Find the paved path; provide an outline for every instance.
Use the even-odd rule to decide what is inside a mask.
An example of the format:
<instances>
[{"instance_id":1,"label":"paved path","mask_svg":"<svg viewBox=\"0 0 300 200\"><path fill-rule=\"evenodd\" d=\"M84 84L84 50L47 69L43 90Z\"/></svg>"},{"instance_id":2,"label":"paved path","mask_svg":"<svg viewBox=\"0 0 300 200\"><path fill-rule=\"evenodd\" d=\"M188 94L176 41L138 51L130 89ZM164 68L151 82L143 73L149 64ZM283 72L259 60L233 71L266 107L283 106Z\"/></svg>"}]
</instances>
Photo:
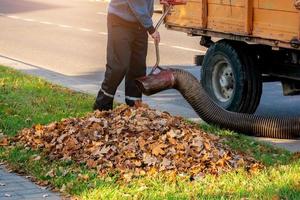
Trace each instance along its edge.
<instances>
[{"instance_id":1,"label":"paved path","mask_svg":"<svg viewBox=\"0 0 300 200\"><path fill-rule=\"evenodd\" d=\"M0 165L0 200L54 200L59 200L61 199L58 194L56 194L41 187L39 187L27 179L23 177L17 175L13 173L9 173L4 167Z\"/></svg>"}]
</instances>

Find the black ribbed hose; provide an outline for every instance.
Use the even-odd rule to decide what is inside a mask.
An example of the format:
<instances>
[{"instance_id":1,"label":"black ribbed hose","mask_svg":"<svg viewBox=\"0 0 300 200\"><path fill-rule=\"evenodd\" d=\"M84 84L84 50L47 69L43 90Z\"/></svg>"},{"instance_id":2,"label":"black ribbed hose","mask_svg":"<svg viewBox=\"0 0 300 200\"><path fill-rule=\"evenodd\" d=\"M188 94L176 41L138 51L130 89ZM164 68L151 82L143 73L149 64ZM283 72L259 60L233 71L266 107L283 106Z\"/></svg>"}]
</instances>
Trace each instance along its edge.
<instances>
[{"instance_id":1,"label":"black ribbed hose","mask_svg":"<svg viewBox=\"0 0 300 200\"><path fill-rule=\"evenodd\" d=\"M224 109L215 103L208 95L198 80L190 73L179 69L169 69L167 70L162 70L160 73L151 75L137 79L137 84L144 94L149 95L171 88L177 89L202 119L208 123L216 125L220 127L253 136L286 139L296 138L300 136L300 118L290 117L270 117L248 114L231 112Z\"/></svg>"},{"instance_id":2,"label":"black ribbed hose","mask_svg":"<svg viewBox=\"0 0 300 200\"><path fill-rule=\"evenodd\" d=\"M207 94L199 81L190 73L183 70L177 69L171 69L173 73L175 80L174 89L177 89L202 119L208 123L216 125L220 127L250 135L261 137L268 137L273 138L288 139L295 138L300 136L300 118L290 117L270 117L247 114L230 112L217 105Z\"/></svg>"}]
</instances>

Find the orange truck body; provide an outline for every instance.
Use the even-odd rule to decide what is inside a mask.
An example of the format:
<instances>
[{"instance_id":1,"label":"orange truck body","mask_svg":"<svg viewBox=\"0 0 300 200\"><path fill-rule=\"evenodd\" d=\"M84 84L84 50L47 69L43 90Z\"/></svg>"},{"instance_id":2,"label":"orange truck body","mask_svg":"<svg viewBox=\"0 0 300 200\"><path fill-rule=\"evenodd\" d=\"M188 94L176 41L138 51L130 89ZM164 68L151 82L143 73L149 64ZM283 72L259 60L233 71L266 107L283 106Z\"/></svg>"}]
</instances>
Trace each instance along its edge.
<instances>
[{"instance_id":1,"label":"orange truck body","mask_svg":"<svg viewBox=\"0 0 300 200\"><path fill-rule=\"evenodd\" d=\"M167 17L165 21L167 27L174 30L183 31L193 35L199 35L243 41L250 43L262 44L280 48L299 49L300 45L300 10L296 9L297 0L188 0L186 5L176 5Z\"/></svg>"}]
</instances>

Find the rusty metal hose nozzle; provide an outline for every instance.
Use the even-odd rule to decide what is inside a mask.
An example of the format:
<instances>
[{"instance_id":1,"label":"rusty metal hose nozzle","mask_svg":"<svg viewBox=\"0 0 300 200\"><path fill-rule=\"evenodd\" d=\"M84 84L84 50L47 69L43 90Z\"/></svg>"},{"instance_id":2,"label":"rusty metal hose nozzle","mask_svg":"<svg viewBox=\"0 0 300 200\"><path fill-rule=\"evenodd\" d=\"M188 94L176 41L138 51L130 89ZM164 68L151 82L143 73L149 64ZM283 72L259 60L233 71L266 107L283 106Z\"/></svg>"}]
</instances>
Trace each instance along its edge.
<instances>
[{"instance_id":1,"label":"rusty metal hose nozzle","mask_svg":"<svg viewBox=\"0 0 300 200\"><path fill-rule=\"evenodd\" d=\"M136 80L136 84L142 93L148 96L159 92L164 90L173 88L175 83L175 79L172 70L166 69L159 69L161 70L157 73L153 72L155 73L150 74L147 76L141 77L137 79Z\"/></svg>"}]
</instances>

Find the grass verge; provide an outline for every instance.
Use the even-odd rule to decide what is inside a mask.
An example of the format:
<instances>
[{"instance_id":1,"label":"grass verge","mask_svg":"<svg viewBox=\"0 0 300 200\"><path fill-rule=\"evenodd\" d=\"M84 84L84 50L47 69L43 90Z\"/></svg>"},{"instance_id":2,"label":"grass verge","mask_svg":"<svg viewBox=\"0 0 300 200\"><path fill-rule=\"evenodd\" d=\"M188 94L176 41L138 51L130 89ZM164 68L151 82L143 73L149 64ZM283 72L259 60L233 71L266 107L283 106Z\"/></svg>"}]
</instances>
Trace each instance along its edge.
<instances>
[{"instance_id":1,"label":"grass verge","mask_svg":"<svg viewBox=\"0 0 300 200\"><path fill-rule=\"evenodd\" d=\"M170 174L152 174L134 179L129 182L118 181L117 175L99 177L95 170L89 170L77 163L60 161L50 162L42 152L29 150L21 146L5 147L0 147L0 160L6 162L17 171L34 176L39 181L43 183L49 183L63 192L84 199L201 199L240 199L244 198L255 199L300 199L300 161L297 156L283 150L273 148L268 145L257 142L251 138L203 124L200 128L226 138L225 142L234 149L253 156L265 164L267 168L251 175L242 169L219 177L207 176L191 182L187 177ZM0 66L0 128L5 135L15 136L20 129L30 127L34 124L44 124L64 118L81 116L90 111L93 100L91 96L75 92L46 82L41 79L22 74L11 69Z\"/></svg>"}]
</instances>

